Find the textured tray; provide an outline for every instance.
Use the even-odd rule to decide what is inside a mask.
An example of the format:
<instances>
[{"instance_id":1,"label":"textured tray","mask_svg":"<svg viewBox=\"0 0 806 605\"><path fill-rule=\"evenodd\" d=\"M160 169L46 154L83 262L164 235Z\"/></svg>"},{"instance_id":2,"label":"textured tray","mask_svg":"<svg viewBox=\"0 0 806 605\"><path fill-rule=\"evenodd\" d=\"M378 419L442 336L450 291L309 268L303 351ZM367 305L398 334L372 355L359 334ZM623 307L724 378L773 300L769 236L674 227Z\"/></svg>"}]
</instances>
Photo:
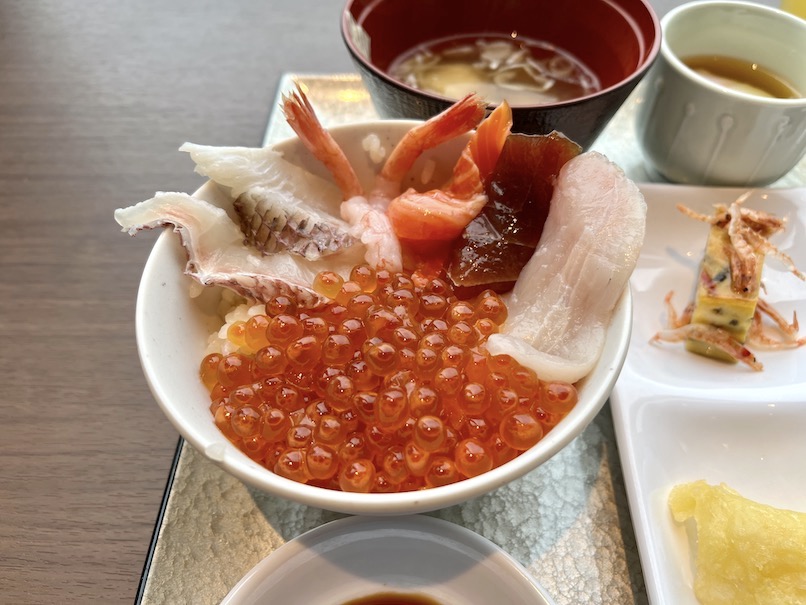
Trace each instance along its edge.
<instances>
[{"instance_id":1,"label":"textured tray","mask_svg":"<svg viewBox=\"0 0 806 605\"><path fill-rule=\"evenodd\" d=\"M629 514L609 405L579 437L546 464L512 484L463 505L436 511L432 515L467 527L501 546L530 571L560 605L634 603L648 603ZM340 515L274 498L250 489L208 461L185 442L181 442L141 586L139 602L145 604L181 603L218 604L239 579L264 557L290 539ZM276 109L282 93L292 88L294 80L303 86L322 121L328 126L377 118L368 95L356 75L288 75L283 78L266 131L265 142L270 144L293 134ZM649 182L636 143L633 124L636 104L642 99L639 86L592 148L615 160L636 182ZM794 186L806 184L806 161L774 186Z\"/></svg>"}]
</instances>

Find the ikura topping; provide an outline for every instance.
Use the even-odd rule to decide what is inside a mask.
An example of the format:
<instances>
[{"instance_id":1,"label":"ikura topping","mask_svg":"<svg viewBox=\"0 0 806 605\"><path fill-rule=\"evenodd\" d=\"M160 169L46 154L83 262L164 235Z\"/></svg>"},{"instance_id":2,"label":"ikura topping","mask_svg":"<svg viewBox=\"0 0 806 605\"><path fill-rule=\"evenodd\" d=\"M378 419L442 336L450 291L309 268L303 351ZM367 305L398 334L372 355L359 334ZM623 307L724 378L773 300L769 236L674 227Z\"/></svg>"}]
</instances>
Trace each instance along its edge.
<instances>
[{"instance_id":1,"label":"ikura topping","mask_svg":"<svg viewBox=\"0 0 806 605\"><path fill-rule=\"evenodd\" d=\"M521 366L507 355L490 356L485 349L486 339L508 318L506 304L490 289L469 300L459 300L448 281L416 274L392 273L361 264L353 268L347 281L334 272L321 272L315 277L312 289L331 300L330 304L308 309L291 295L277 296L222 328L227 340L221 351L208 354L200 364L201 379L210 392L213 420L223 434L247 455L279 475L299 482L342 491L387 493L442 486L489 471L533 446L570 411L578 399L573 384L540 381L533 371Z\"/></svg>"}]
</instances>

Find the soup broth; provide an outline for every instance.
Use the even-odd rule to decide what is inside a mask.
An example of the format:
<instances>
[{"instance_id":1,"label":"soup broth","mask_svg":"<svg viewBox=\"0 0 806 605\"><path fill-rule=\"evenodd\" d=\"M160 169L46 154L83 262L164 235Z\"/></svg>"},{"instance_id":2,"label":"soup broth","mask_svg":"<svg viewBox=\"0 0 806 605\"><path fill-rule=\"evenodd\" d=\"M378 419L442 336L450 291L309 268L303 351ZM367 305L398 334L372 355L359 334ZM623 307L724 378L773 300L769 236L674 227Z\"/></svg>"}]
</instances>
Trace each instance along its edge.
<instances>
[{"instance_id":1,"label":"soup broth","mask_svg":"<svg viewBox=\"0 0 806 605\"><path fill-rule=\"evenodd\" d=\"M455 99L461 98L472 91L490 103L499 103L504 100L513 105L547 104L586 96L601 89L600 82L593 72L574 57L548 43L524 38L514 33L510 36L468 35L434 41L414 48L397 58L388 69L391 76L413 87Z\"/></svg>"},{"instance_id":2,"label":"soup broth","mask_svg":"<svg viewBox=\"0 0 806 605\"><path fill-rule=\"evenodd\" d=\"M698 55L684 58L683 62L690 68L699 74L721 85L743 93L769 98L793 99L802 97L798 91L781 77L766 68L755 63L721 55Z\"/></svg>"}]
</instances>

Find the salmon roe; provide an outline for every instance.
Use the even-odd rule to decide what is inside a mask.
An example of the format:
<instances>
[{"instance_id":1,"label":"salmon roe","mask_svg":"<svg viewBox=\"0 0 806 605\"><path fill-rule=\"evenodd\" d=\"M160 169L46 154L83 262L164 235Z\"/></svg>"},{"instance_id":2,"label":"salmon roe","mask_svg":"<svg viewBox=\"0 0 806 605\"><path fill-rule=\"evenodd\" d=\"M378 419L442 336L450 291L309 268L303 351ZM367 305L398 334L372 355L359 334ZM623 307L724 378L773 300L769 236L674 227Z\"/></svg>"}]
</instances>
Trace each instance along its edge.
<instances>
[{"instance_id":1,"label":"salmon roe","mask_svg":"<svg viewBox=\"0 0 806 605\"><path fill-rule=\"evenodd\" d=\"M446 280L419 275L375 270L365 263L352 268L349 281L332 272L322 272L314 279L313 288L333 302L310 309L287 295L274 297L246 321L234 321L227 329L227 353L210 353L200 362L200 379L210 392L212 419L225 436L251 458L282 477L320 487L353 492L399 492L442 486L471 477L506 463L541 440L575 405L579 396L574 385L560 382L547 383L506 355L489 356L484 345L488 336L498 330L507 317L506 305L496 292L487 290L471 300L459 300Z\"/></svg>"}]
</instances>

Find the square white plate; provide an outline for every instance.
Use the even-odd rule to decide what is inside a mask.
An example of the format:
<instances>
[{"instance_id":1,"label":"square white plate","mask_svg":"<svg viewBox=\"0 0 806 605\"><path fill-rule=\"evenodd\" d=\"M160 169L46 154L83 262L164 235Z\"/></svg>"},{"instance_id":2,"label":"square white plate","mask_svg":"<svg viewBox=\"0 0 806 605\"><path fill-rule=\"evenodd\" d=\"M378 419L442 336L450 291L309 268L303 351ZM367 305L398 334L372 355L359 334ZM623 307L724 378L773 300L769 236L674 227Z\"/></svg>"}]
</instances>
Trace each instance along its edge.
<instances>
[{"instance_id":1,"label":"square white plate","mask_svg":"<svg viewBox=\"0 0 806 605\"><path fill-rule=\"evenodd\" d=\"M729 204L744 191L659 185L642 185L648 208L646 241L631 281L634 304L633 330L629 354L611 397L614 422L634 526L648 593L653 604L694 605L692 560L685 530L673 523L666 500L673 485L703 479L713 484L726 483L746 497L778 507L806 511L806 348L780 351L755 351L765 370L757 373L744 364L725 364L686 352L682 343L650 343L651 338L666 322L664 296L673 289L675 306L680 311L691 300L709 226L686 216L675 208L680 203L702 213L710 213L714 203ZM775 245L792 257L798 267L806 270L806 189L758 190L744 203L747 208L766 210L788 220L786 232L772 239ZM794 311L806 318L806 284L791 274L783 264L768 256L762 277L768 291L763 296L790 320Z\"/></svg>"}]
</instances>

